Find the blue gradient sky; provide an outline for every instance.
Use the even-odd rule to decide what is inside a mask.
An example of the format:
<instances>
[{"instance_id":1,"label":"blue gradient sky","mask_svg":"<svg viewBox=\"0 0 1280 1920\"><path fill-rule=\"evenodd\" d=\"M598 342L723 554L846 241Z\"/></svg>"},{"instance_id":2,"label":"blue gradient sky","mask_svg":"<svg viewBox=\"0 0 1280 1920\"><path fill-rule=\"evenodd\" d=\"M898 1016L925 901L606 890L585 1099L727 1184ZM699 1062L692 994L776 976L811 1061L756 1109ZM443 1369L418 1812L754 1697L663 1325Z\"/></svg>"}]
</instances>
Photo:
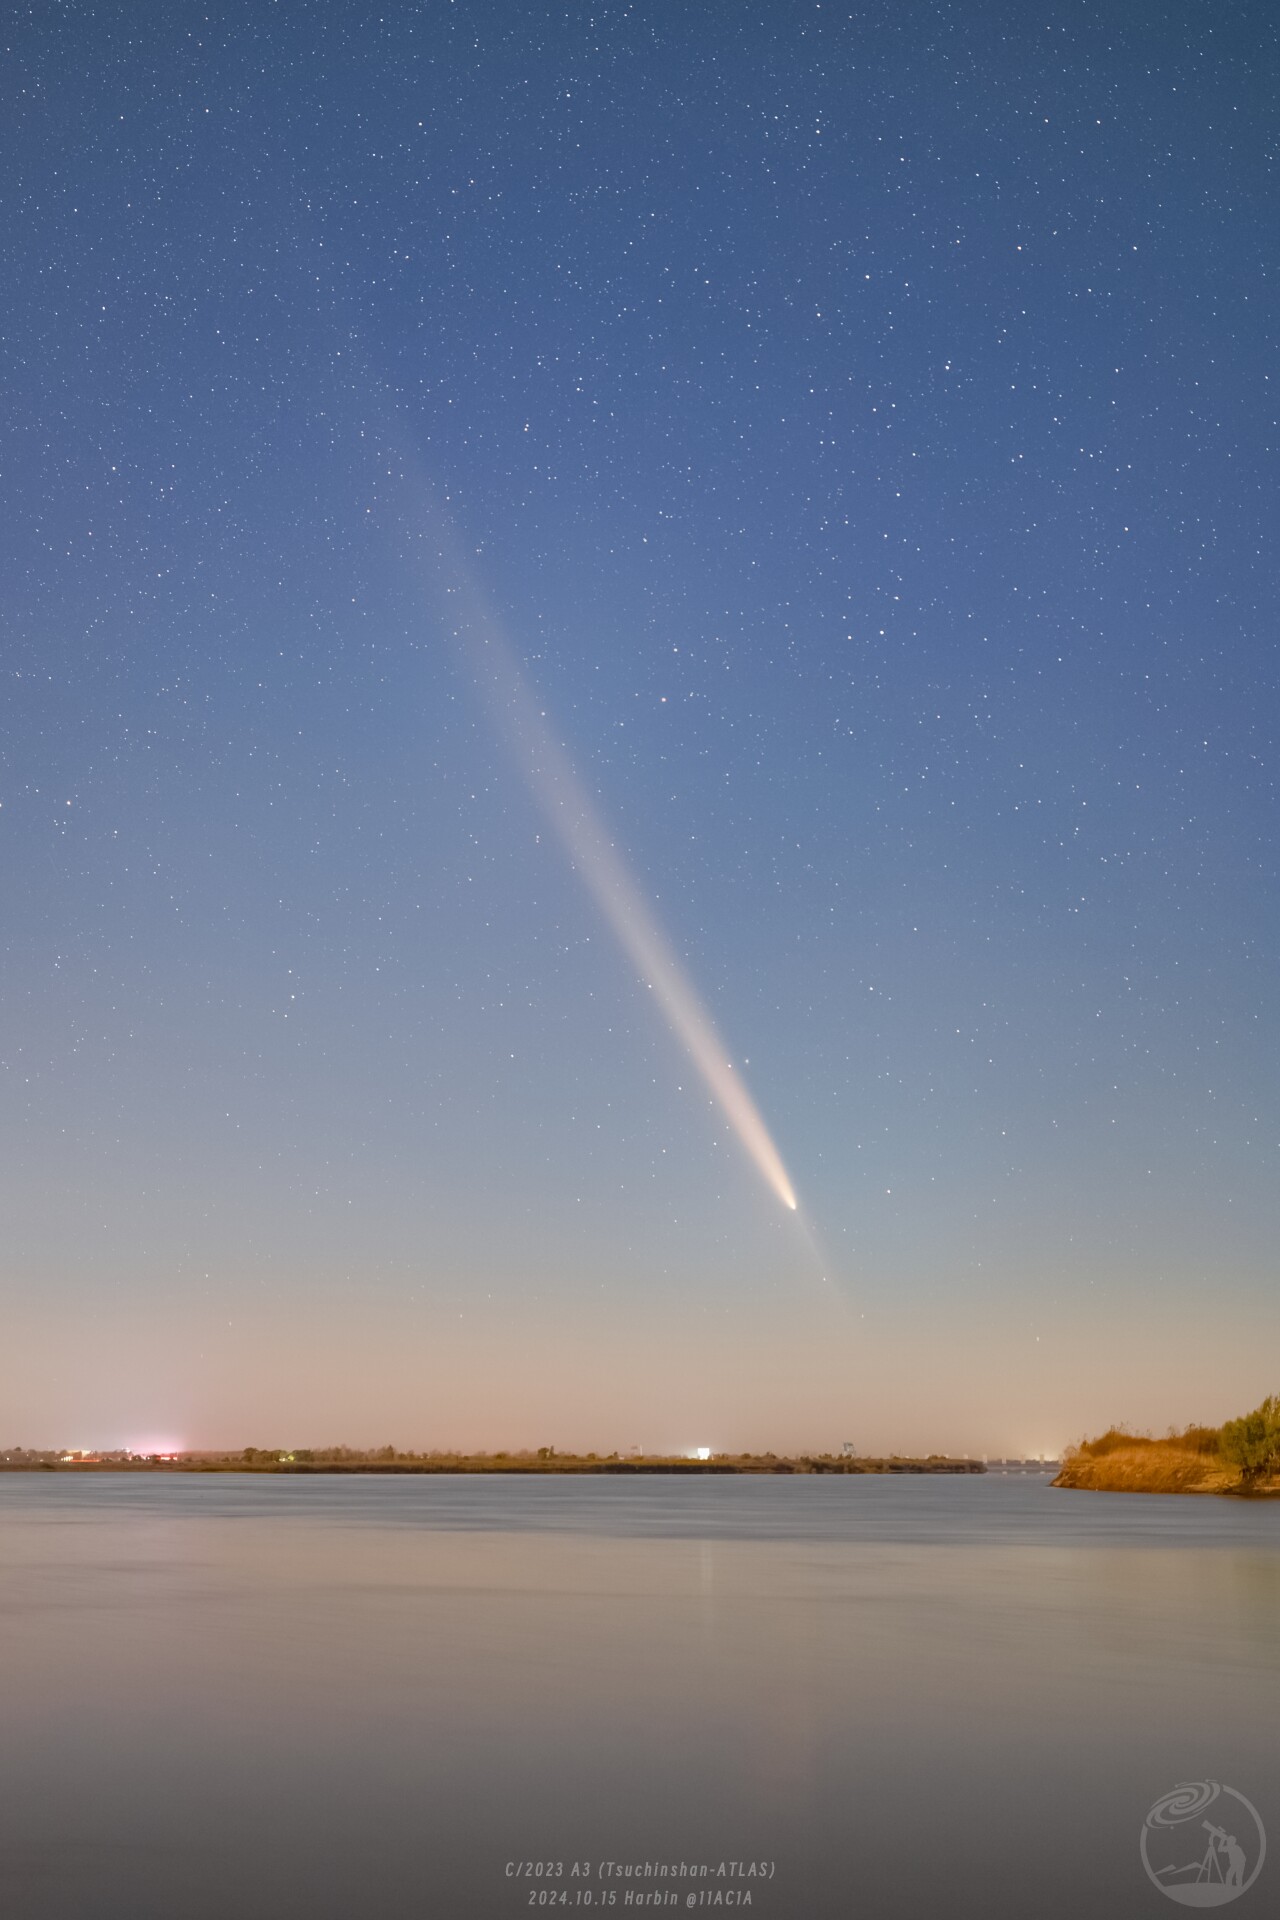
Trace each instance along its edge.
<instances>
[{"instance_id":1,"label":"blue gradient sky","mask_svg":"<svg viewBox=\"0 0 1280 1920\"><path fill-rule=\"evenodd\" d=\"M610 5L556 10L489 4L93 6L71 2L18 22L4 64L7 457L3 481L3 1106L0 1112L5 1443L356 1441L479 1446L838 1446L1041 1451L1101 1422L1220 1418L1277 1387L1276 574L1276 18L1262 5ZM787 1216L734 1141L546 822L454 636L442 544L455 547L744 1073L801 1200Z\"/></svg>"}]
</instances>

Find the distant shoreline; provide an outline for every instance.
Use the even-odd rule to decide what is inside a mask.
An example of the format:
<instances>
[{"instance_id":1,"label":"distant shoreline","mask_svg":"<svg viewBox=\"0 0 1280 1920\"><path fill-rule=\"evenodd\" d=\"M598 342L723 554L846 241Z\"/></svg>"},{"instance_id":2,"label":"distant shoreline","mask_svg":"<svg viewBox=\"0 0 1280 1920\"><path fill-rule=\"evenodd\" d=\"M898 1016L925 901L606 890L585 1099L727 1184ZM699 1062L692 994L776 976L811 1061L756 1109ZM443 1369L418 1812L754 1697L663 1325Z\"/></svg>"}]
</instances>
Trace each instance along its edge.
<instances>
[{"instance_id":1,"label":"distant shoreline","mask_svg":"<svg viewBox=\"0 0 1280 1920\"><path fill-rule=\"evenodd\" d=\"M532 1459L468 1456L382 1461L302 1461L286 1459L247 1461L230 1456L218 1458L187 1457L171 1460L58 1460L0 1461L0 1472L51 1472L61 1474L134 1473L227 1473L305 1476L486 1474L516 1476L577 1475L803 1475L984 1474L987 1470L984 1462L972 1459L890 1457L882 1458L813 1455L807 1456L738 1456L706 1460L665 1457L591 1459L573 1456Z\"/></svg>"}]
</instances>

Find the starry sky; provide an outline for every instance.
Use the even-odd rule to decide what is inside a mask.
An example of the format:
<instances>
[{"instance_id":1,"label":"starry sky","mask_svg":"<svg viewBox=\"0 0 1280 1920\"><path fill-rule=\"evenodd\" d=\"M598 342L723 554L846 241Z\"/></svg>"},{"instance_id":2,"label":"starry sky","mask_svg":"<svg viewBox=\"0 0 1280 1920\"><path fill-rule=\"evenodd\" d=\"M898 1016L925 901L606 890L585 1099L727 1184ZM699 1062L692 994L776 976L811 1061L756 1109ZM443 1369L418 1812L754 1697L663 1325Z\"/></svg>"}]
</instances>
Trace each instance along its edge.
<instances>
[{"instance_id":1,"label":"starry sky","mask_svg":"<svg viewBox=\"0 0 1280 1920\"><path fill-rule=\"evenodd\" d=\"M4 1444L798 1447L1050 1453L1090 1427L1224 1418L1279 1386L1276 797L1276 13L1260 3L744 0L533 7L502 0L36 1L12 15L1 66L3 314L0 1239ZM789 1214L752 1166L609 927L486 692L459 596L510 660L748 1084L801 1203Z\"/></svg>"}]
</instances>

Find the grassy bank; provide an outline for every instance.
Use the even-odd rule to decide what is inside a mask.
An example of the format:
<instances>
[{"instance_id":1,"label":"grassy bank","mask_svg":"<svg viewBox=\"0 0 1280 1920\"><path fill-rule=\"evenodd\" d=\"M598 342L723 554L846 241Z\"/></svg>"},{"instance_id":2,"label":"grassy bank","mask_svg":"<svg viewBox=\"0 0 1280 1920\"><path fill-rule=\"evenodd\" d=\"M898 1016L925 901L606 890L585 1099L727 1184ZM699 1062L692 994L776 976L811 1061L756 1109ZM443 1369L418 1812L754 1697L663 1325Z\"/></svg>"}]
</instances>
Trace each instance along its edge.
<instances>
[{"instance_id":1,"label":"grassy bank","mask_svg":"<svg viewBox=\"0 0 1280 1920\"><path fill-rule=\"evenodd\" d=\"M1115 1426L1068 1449L1053 1486L1096 1491L1145 1493L1280 1494L1280 1401L1270 1398L1250 1414L1219 1427L1191 1426L1159 1438Z\"/></svg>"}]
</instances>

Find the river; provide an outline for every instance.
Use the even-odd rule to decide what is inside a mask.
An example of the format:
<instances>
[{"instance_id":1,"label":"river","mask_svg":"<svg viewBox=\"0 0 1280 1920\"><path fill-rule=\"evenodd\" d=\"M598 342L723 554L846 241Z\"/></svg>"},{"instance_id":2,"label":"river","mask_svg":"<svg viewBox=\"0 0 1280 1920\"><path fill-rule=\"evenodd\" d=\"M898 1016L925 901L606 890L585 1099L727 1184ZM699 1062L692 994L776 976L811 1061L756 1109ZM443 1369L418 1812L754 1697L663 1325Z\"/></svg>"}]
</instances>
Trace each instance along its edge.
<instances>
[{"instance_id":1,"label":"river","mask_svg":"<svg viewBox=\"0 0 1280 1920\"><path fill-rule=\"evenodd\" d=\"M1226 1904L1229 1832L1251 1880L1242 1913L1275 1909L1280 1881L1280 1504L1054 1491L1043 1478L358 1478L0 1473L0 1665L5 1713L0 1801L0 1914L38 1920L505 1920L532 1912L747 1911L776 1920L1115 1919L1174 1911L1163 1886ZM1181 1783L1210 1783L1194 1817L1144 1829L1147 1811ZM1263 1862L1252 1814L1272 1833L1274 1858Z\"/></svg>"}]
</instances>

